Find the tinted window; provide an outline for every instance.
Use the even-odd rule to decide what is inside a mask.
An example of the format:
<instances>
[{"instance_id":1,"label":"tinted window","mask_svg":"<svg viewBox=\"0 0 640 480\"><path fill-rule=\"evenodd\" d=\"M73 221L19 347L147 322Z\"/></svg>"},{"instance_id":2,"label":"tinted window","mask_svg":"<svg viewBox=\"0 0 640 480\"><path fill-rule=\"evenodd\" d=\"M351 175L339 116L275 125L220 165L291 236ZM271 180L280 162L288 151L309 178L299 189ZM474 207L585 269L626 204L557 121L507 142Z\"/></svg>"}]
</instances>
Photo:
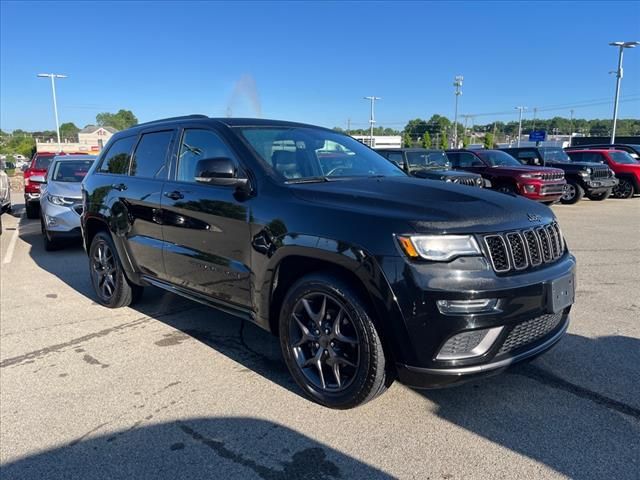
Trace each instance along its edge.
<instances>
[{"instance_id":1,"label":"tinted window","mask_svg":"<svg viewBox=\"0 0 640 480\"><path fill-rule=\"evenodd\" d=\"M398 164L398 165L402 166L404 162L403 158L403 154L398 152L390 152L385 155L387 159Z\"/></svg>"},{"instance_id":2,"label":"tinted window","mask_svg":"<svg viewBox=\"0 0 640 480\"><path fill-rule=\"evenodd\" d=\"M231 151L217 134L211 130L189 129L184 132L180 149L176 177L177 181L195 182L198 162L205 159L217 158L224 157L234 159L235 157Z\"/></svg>"},{"instance_id":3,"label":"tinted window","mask_svg":"<svg viewBox=\"0 0 640 480\"><path fill-rule=\"evenodd\" d=\"M86 175L94 160L66 160L64 161L57 161L53 166L53 173L51 176L52 181L63 182L81 182Z\"/></svg>"},{"instance_id":4,"label":"tinted window","mask_svg":"<svg viewBox=\"0 0 640 480\"><path fill-rule=\"evenodd\" d=\"M458 152L456 153L451 153L447 154L452 163L454 167L465 168L476 166L484 166L484 164L472 154L467 152Z\"/></svg>"},{"instance_id":5,"label":"tinted window","mask_svg":"<svg viewBox=\"0 0 640 480\"><path fill-rule=\"evenodd\" d=\"M51 162L54 157L54 155L37 155L33 167L34 169L43 170L47 170L49 167Z\"/></svg>"},{"instance_id":6,"label":"tinted window","mask_svg":"<svg viewBox=\"0 0 640 480\"><path fill-rule=\"evenodd\" d=\"M476 153L481 158L487 163L492 166L519 166L522 164L515 159L515 158L508 154L502 151L496 150L481 150Z\"/></svg>"},{"instance_id":7,"label":"tinted window","mask_svg":"<svg viewBox=\"0 0 640 480\"><path fill-rule=\"evenodd\" d=\"M617 163L622 164L635 164L639 163L629 154L630 153L618 151L616 152L610 152L609 155L612 160Z\"/></svg>"},{"instance_id":8,"label":"tinted window","mask_svg":"<svg viewBox=\"0 0 640 480\"><path fill-rule=\"evenodd\" d=\"M570 161L569 157L563 149L559 148L545 147L540 150L545 161L554 162L552 161L566 162Z\"/></svg>"},{"instance_id":9,"label":"tinted window","mask_svg":"<svg viewBox=\"0 0 640 480\"><path fill-rule=\"evenodd\" d=\"M242 128L241 133L264 163L270 165L284 180L301 179L318 179L324 177L383 176L392 176L405 175L402 171L378 154L351 137L319 128L282 127L270 128L256 128ZM339 145L339 153L326 154L328 145Z\"/></svg>"},{"instance_id":10,"label":"tinted window","mask_svg":"<svg viewBox=\"0 0 640 480\"><path fill-rule=\"evenodd\" d=\"M132 159L130 173L133 176L148 178L154 178L161 174L165 167L167 154L173 133L172 131L164 131L145 134L142 137L137 147Z\"/></svg>"},{"instance_id":11,"label":"tinted window","mask_svg":"<svg viewBox=\"0 0 640 480\"><path fill-rule=\"evenodd\" d=\"M571 160L575 162L603 163L604 163L604 158L600 153L592 152L579 152L573 153L573 151L570 155Z\"/></svg>"},{"instance_id":12,"label":"tinted window","mask_svg":"<svg viewBox=\"0 0 640 480\"><path fill-rule=\"evenodd\" d=\"M126 174L128 170L131 155L131 151L137 138L133 136L131 137L123 138L115 141L109 149L104 158L99 168L99 172L115 174Z\"/></svg>"},{"instance_id":13,"label":"tinted window","mask_svg":"<svg viewBox=\"0 0 640 480\"><path fill-rule=\"evenodd\" d=\"M409 166L413 168L428 167L449 167L449 160L444 151L428 152L430 151L409 151L407 155Z\"/></svg>"}]
</instances>

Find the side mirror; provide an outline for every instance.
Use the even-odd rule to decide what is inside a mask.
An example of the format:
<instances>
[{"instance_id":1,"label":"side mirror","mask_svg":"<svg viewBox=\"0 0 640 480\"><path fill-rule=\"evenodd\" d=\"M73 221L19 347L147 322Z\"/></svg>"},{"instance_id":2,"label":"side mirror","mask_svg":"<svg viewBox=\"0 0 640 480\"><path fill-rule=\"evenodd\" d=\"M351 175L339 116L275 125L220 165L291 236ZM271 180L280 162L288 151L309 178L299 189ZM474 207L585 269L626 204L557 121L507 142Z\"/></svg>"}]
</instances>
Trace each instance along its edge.
<instances>
[{"instance_id":1,"label":"side mirror","mask_svg":"<svg viewBox=\"0 0 640 480\"><path fill-rule=\"evenodd\" d=\"M35 175L28 178L31 183L45 184L48 182L47 181L45 177L41 175Z\"/></svg>"},{"instance_id":2,"label":"side mirror","mask_svg":"<svg viewBox=\"0 0 640 480\"><path fill-rule=\"evenodd\" d=\"M196 182L222 186L245 186L249 181L245 178L238 178L236 165L230 158L224 157L216 157L199 160L196 166L196 174L195 178Z\"/></svg>"}]
</instances>

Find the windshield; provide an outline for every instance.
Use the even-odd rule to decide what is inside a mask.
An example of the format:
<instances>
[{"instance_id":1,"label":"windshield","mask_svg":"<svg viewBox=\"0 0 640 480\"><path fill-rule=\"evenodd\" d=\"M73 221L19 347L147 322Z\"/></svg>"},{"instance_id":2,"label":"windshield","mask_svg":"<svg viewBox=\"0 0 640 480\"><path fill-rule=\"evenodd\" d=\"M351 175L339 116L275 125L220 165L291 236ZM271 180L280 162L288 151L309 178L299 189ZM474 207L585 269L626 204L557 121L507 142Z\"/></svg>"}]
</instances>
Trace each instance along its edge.
<instances>
[{"instance_id":1,"label":"windshield","mask_svg":"<svg viewBox=\"0 0 640 480\"><path fill-rule=\"evenodd\" d=\"M569 157L565 151L561 148L551 148L548 147L544 148L539 148L545 162L552 162L556 161L563 162L569 162L571 161Z\"/></svg>"},{"instance_id":2,"label":"windshield","mask_svg":"<svg viewBox=\"0 0 640 480\"><path fill-rule=\"evenodd\" d=\"M477 150L475 153L483 160L488 163L492 166L523 166L520 162L510 155L504 152L497 150Z\"/></svg>"},{"instance_id":3,"label":"windshield","mask_svg":"<svg viewBox=\"0 0 640 480\"><path fill-rule=\"evenodd\" d=\"M35 160L33 167L34 169L41 170L47 170L50 165L52 160L54 157L54 155L38 155Z\"/></svg>"},{"instance_id":4,"label":"windshield","mask_svg":"<svg viewBox=\"0 0 640 480\"><path fill-rule=\"evenodd\" d=\"M414 168L427 167L444 167L449 168L450 164L444 151L435 151L431 152L427 151L408 151L406 154L410 167Z\"/></svg>"},{"instance_id":5,"label":"windshield","mask_svg":"<svg viewBox=\"0 0 640 480\"><path fill-rule=\"evenodd\" d=\"M81 182L87 173L93 162L93 160L72 160L74 161L65 160L63 161L58 161L54 164L54 168L51 177L51 181L64 182Z\"/></svg>"},{"instance_id":6,"label":"windshield","mask_svg":"<svg viewBox=\"0 0 640 480\"><path fill-rule=\"evenodd\" d=\"M610 152L609 155L612 160L616 163L623 164L638 164L639 162L632 157L629 153L620 151Z\"/></svg>"},{"instance_id":7,"label":"windshield","mask_svg":"<svg viewBox=\"0 0 640 480\"><path fill-rule=\"evenodd\" d=\"M291 182L302 181L325 181L329 179L344 177L390 176L407 176L403 171L377 153L351 137L322 129L294 127L253 127L240 129L242 134L256 152L262 161L270 166L284 179Z\"/></svg>"}]
</instances>

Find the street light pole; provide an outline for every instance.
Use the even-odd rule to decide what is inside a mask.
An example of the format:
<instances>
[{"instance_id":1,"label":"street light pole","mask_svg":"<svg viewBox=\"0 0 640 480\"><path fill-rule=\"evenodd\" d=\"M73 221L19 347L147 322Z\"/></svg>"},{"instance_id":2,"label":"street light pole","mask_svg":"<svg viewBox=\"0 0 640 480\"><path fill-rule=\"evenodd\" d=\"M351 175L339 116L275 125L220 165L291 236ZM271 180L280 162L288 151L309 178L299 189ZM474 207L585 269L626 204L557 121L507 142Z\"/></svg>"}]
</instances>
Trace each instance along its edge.
<instances>
[{"instance_id":1,"label":"street light pole","mask_svg":"<svg viewBox=\"0 0 640 480\"><path fill-rule=\"evenodd\" d=\"M48 73L50 74L46 74L38 74L37 77L44 78L50 78L51 80L52 93L53 101L54 113L56 125L57 139L58 147L58 151L62 151L61 142L59 122L58 115L56 94L55 85L55 78L67 78L67 75Z\"/></svg>"},{"instance_id":2,"label":"street light pole","mask_svg":"<svg viewBox=\"0 0 640 480\"><path fill-rule=\"evenodd\" d=\"M613 122L610 143L615 144L615 137L617 122L619 97L621 82L623 75L623 53L625 48L635 48L640 42L636 41L632 41L630 42L612 42L608 44L611 46L615 46L619 48L618 65L616 72L616 85L614 101Z\"/></svg>"},{"instance_id":3,"label":"street light pole","mask_svg":"<svg viewBox=\"0 0 640 480\"><path fill-rule=\"evenodd\" d=\"M370 145L368 145L372 148L374 147L373 142L373 131L375 122L374 111L374 105L376 100L381 100L381 97L371 96L367 96L362 98L369 100L370 100L371 104L370 113L370 121L369 119L370 127Z\"/></svg>"},{"instance_id":4,"label":"street light pole","mask_svg":"<svg viewBox=\"0 0 640 480\"><path fill-rule=\"evenodd\" d=\"M453 148L458 148L457 129L458 102L458 98L462 93L461 89L463 82L463 76L460 75L455 77L453 85L456 88L455 93L455 104L454 121L453 144Z\"/></svg>"},{"instance_id":5,"label":"street light pole","mask_svg":"<svg viewBox=\"0 0 640 480\"><path fill-rule=\"evenodd\" d=\"M522 119L523 111L527 109L527 107L523 106L518 106L514 108L519 111L519 117L518 132L517 147L520 147L520 140L522 128Z\"/></svg>"}]
</instances>

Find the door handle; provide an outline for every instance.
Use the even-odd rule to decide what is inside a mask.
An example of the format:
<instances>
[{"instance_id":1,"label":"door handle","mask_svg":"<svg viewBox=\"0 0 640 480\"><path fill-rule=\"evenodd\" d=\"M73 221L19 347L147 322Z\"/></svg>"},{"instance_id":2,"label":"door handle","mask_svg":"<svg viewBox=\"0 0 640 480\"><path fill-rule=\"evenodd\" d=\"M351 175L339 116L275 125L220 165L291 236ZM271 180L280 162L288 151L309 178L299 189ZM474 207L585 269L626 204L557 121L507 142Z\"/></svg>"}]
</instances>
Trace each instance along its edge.
<instances>
[{"instance_id":1,"label":"door handle","mask_svg":"<svg viewBox=\"0 0 640 480\"><path fill-rule=\"evenodd\" d=\"M116 190L121 191L123 191L127 189L127 186L123 183L119 183L121 184L112 184L111 187Z\"/></svg>"},{"instance_id":2,"label":"door handle","mask_svg":"<svg viewBox=\"0 0 640 480\"><path fill-rule=\"evenodd\" d=\"M174 200L179 200L184 198L184 196L181 192L177 191L173 191L169 192L165 192L164 195L168 198Z\"/></svg>"}]
</instances>

